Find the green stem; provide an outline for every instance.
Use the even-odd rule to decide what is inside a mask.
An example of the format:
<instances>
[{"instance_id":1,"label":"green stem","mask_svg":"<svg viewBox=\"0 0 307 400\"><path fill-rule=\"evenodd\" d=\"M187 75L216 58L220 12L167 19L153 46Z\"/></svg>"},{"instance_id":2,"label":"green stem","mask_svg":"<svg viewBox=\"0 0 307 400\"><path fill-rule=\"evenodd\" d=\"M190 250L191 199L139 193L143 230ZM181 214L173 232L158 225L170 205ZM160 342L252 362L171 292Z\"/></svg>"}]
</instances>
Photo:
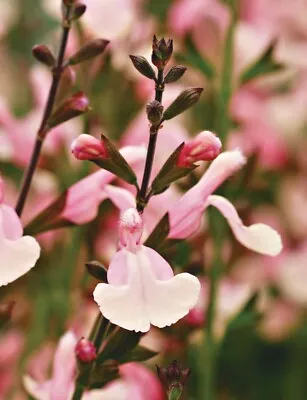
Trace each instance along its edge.
<instances>
[{"instance_id":1,"label":"green stem","mask_svg":"<svg viewBox=\"0 0 307 400\"><path fill-rule=\"evenodd\" d=\"M214 242L214 259L210 270L209 277L210 282L208 306L206 312L205 343L205 355L206 353L205 368L206 372L205 377L205 400L216 400L216 374L219 345L214 336L214 329L217 301L217 297L219 282L223 271L225 267L220 253L225 239L225 221L220 219L219 215L212 213L213 217L210 222L210 230L212 234ZM220 80L220 84L217 90L217 117L215 129L222 141L226 139L230 128L229 107L232 94L233 64L234 33L236 22L236 0L229 0L231 11L231 19L225 42L222 70Z\"/></svg>"}]
</instances>

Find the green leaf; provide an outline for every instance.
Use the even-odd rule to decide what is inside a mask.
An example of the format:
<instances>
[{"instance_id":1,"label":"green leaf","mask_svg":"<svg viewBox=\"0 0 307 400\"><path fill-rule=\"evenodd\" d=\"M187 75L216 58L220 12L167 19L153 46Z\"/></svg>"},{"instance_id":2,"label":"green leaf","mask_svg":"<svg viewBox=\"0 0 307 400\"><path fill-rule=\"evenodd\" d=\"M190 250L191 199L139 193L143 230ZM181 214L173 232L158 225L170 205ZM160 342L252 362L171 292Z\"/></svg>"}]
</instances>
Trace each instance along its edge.
<instances>
[{"instance_id":1,"label":"green leaf","mask_svg":"<svg viewBox=\"0 0 307 400\"><path fill-rule=\"evenodd\" d=\"M133 331L129 331L122 328L117 329L112 336L110 336L108 341L104 347L102 351L98 356L96 360L97 364L101 364L108 360L119 360L131 352L138 344L142 335L141 333L137 333Z\"/></svg>"},{"instance_id":2,"label":"green leaf","mask_svg":"<svg viewBox=\"0 0 307 400\"><path fill-rule=\"evenodd\" d=\"M190 65L204 74L207 78L211 79L215 77L216 73L215 69L211 62L201 55L199 53L190 37L187 37L186 42L185 40L186 48L184 54L176 53L176 59L181 63Z\"/></svg>"},{"instance_id":3,"label":"green leaf","mask_svg":"<svg viewBox=\"0 0 307 400\"><path fill-rule=\"evenodd\" d=\"M136 186L137 188L137 178L130 166L125 159L112 143L106 136L102 135L101 134L101 138L105 145L109 156L107 159L100 160L90 160L100 167L104 169L109 171L127 182Z\"/></svg>"},{"instance_id":4,"label":"green leaf","mask_svg":"<svg viewBox=\"0 0 307 400\"><path fill-rule=\"evenodd\" d=\"M120 358L119 359L120 363L133 362L143 362L148 360L156 356L158 353L146 348L142 346L138 346L126 355Z\"/></svg>"},{"instance_id":5,"label":"green leaf","mask_svg":"<svg viewBox=\"0 0 307 400\"><path fill-rule=\"evenodd\" d=\"M240 82L242 85L252 80L267 74L280 71L284 68L283 64L275 62L273 59L273 53L276 45L276 41L271 43L262 56L251 65L246 68L242 73L240 78Z\"/></svg>"},{"instance_id":6,"label":"green leaf","mask_svg":"<svg viewBox=\"0 0 307 400\"><path fill-rule=\"evenodd\" d=\"M155 228L145 242L144 245L153 249L157 250L162 246L168 235L170 230L169 215L170 214L166 213L159 222Z\"/></svg>"},{"instance_id":7,"label":"green leaf","mask_svg":"<svg viewBox=\"0 0 307 400\"><path fill-rule=\"evenodd\" d=\"M194 170L198 166L188 167L180 167L176 165L178 158L183 147L185 143L182 143L170 156L162 167L158 174L155 178L152 183L151 188L153 194L157 194L161 193L173 182L187 175Z\"/></svg>"},{"instance_id":8,"label":"green leaf","mask_svg":"<svg viewBox=\"0 0 307 400\"><path fill-rule=\"evenodd\" d=\"M31 221L25 226L24 233L28 235L34 235L51 230L74 225L73 223L67 220L61 218L60 216L65 207L67 198L67 191L65 191L51 204L41 212Z\"/></svg>"},{"instance_id":9,"label":"green leaf","mask_svg":"<svg viewBox=\"0 0 307 400\"><path fill-rule=\"evenodd\" d=\"M92 262L88 262L85 264L88 272L91 276L98 280L106 283L107 281L107 271L105 267L100 263L97 261L90 261Z\"/></svg>"}]
</instances>

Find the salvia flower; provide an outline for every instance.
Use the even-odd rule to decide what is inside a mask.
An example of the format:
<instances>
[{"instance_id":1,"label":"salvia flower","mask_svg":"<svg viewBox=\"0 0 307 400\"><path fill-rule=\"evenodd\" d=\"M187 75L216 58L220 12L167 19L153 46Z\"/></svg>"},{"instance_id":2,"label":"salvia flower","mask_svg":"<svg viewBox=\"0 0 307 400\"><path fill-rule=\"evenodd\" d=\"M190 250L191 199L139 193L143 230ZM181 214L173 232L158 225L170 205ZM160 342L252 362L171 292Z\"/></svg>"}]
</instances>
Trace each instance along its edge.
<instances>
[{"instance_id":1,"label":"salvia flower","mask_svg":"<svg viewBox=\"0 0 307 400\"><path fill-rule=\"evenodd\" d=\"M73 154L77 159L82 160L91 160L101 158L105 158L108 156L107 151L102 141L88 134L83 134L77 137L73 142L71 146L71 150Z\"/></svg>"},{"instance_id":2,"label":"salvia flower","mask_svg":"<svg viewBox=\"0 0 307 400\"><path fill-rule=\"evenodd\" d=\"M234 235L239 242L248 249L267 255L274 256L280 253L282 249L282 244L280 236L276 231L267 225L259 223L249 226L245 226L237 213L236 209L226 198L212 194L222 183L243 166L245 162L245 158L239 150L222 152L211 164L198 183L182 196L178 202L169 211L171 229L168 237L175 239L184 239L195 233L200 227L203 213L207 207L211 205L217 208L227 220Z\"/></svg>"},{"instance_id":3,"label":"salvia flower","mask_svg":"<svg viewBox=\"0 0 307 400\"><path fill-rule=\"evenodd\" d=\"M194 139L186 143L182 149L180 153L177 161L177 165L181 167L191 167L195 162L200 161L211 161L215 159L219 154L221 150L222 146L220 139L210 131L203 131L197 135Z\"/></svg>"},{"instance_id":4,"label":"salvia flower","mask_svg":"<svg viewBox=\"0 0 307 400\"><path fill-rule=\"evenodd\" d=\"M40 254L40 246L34 238L30 236L22 236L23 230L21 222L14 209L3 203L4 197L4 184L2 179L0 177L0 263L1 267L0 280L0 286L3 286L16 280L28 272L31 268L35 266Z\"/></svg>"},{"instance_id":5,"label":"salvia flower","mask_svg":"<svg viewBox=\"0 0 307 400\"><path fill-rule=\"evenodd\" d=\"M197 302L200 290L200 284L197 278L187 273L178 274L174 276L171 266L154 250L143 245L141 240L143 221L135 208L130 208L123 213L120 223L120 244L122 248L114 256L109 267L107 276L109 284L99 283L94 290L94 297L103 315L113 323L126 329L138 332L148 332L151 324L161 328L171 325L186 315Z\"/></svg>"}]
</instances>

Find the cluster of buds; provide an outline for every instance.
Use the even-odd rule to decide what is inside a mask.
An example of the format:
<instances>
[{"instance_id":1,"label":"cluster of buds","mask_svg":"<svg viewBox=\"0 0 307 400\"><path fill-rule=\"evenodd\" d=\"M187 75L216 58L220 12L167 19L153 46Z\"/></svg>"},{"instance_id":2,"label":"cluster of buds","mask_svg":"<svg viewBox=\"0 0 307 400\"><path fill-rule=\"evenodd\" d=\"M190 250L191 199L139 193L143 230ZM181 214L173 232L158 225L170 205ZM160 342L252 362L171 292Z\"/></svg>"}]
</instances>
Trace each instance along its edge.
<instances>
[{"instance_id":1,"label":"cluster of buds","mask_svg":"<svg viewBox=\"0 0 307 400\"><path fill-rule=\"evenodd\" d=\"M170 39L166 42L164 38L160 40L157 39L155 35L154 35L153 39L152 50L152 54L151 58L152 62L159 70L164 69L166 65L169 61L172 55L173 51L173 41Z\"/></svg>"},{"instance_id":2,"label":"cluster of buds","mask_svg":"<svg viewBox=\"0 0 307 400\"><path fill-rule=\"evenodd\" d=\"M185 384L186 384L187 380L190 375L191 371L190 369L183 369L175 359L167 368L161 368L158 366L156 366L157 370L157 374L167 394L169 399L174 400L179 400L183 392Z\"/></svg>"}]
</instances>

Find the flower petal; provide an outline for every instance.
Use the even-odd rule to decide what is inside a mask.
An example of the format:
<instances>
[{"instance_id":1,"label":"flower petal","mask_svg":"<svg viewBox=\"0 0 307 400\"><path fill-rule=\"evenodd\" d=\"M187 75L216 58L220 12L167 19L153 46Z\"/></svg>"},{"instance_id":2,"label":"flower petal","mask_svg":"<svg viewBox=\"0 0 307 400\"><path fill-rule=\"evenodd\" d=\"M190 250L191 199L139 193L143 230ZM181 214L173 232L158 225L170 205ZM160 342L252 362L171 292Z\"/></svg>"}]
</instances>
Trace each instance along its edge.
<instances>
[{"instance_id":1,"label":"flower petal","mask_svg":"<svg viewBox=\"0 0 307 400\"><path fill-rule=\"evenodd\" d=\"M160 327L168 326L174 323L187 314L192 307L196 304L200 289L200 284L197 278L187 273L180 274L168 280L158 280L155 274L157 271L153 266L153 262L162 260L166 263L158 253L153 257L151 252L145 246L141 246L134 254L124 249L120 253L125 255L124 263L121 268L126 267L128 274L128 279L126 284L122 286L114 286L110 284L99 283L94 291L94 299L98 304L103 315L113 323L118 325L128 330L133 330L137 332L147 332L150 328L150 324ZM158 270L158 275L162 272Z\"/></svg>"},{"instance_id":2,"label":"flower petal","mask_svg":"<svg viewBox=\"0 0 307 400\"><path fill-rule=\"evenodd\" d=\"M237 170L243 166L245 162L245 159L240 150L222 152L210 165L209 167L198 183L182 196L178 203L173 206L169 211L171 229L170 232L169 237L175 239L183 239L190 236L198 230L200 226L202 214L205 208L205 203L208 196Z\"/></svg>"},{"instance_id":3,"label":"flower petal","mask_svg":"<svg viewBox=\"0 0 307 400\"><path fill-rule=\"evenodd\" d=\"M41 400L50 400L50 391L51 381L46 381L42 383L36 381L28 375L23 376L23 385L28 394L30 394L34 399Z\"/></svg>"},{"instance_id":4,"label":"flower petal","mask_svg":"<svg viewBox=\"0 0 307 400\"><path fill-rule=\"evenodd\" d=\"M23 230L21 222L17 214L14 209L8 206L8 205L4 204L0 205L0 211L2 215L2 227L5 238L10 240L14 240L18 239L22 236Z\"/></svg>"},{"instance_id":5,"label":"flower petal","mask_svg":"<svg viewBox=\"0 0 307 400\"><path fill-rule=\"evenodd\" d=\"M260 224L254 224L248 227L244 226L233 205L226 199L220 196L213 195L208 197L207 204L216 207L223 215L227 220L236 238L241 244L249 249L265 255L276 256L282 251L282 243L280 235L272 228L267 225L259 223Z\"/></svg>"},{"instance_id":6,"label":"flower petal","mask_svg":"<svg viewBox=\"0 0 307 400\"><path fill-rule=\"evenodd\" d=\"M124 211L130 208L135 208L136 204L135 203L135 197L132 193L125 189L120 187L118 187L111 185L106 185L104 188L104 192L106 196L106 198L109 198L112 202L119 210Z\"/></svg>"},{"instance_id":7,"label":"flower petal","mask_svg":"<svg viewBox=\"0 0 307 400\"><path fill-rule=\"evenodd\" d=\"M76 368L75 353L75 347L77 343L77 339L75 335L71 332L67 332L60 340L56 351L53 363L53 370L50 393L50 400L67 400L71 391Z\"/></svg>"}]
</instances>

